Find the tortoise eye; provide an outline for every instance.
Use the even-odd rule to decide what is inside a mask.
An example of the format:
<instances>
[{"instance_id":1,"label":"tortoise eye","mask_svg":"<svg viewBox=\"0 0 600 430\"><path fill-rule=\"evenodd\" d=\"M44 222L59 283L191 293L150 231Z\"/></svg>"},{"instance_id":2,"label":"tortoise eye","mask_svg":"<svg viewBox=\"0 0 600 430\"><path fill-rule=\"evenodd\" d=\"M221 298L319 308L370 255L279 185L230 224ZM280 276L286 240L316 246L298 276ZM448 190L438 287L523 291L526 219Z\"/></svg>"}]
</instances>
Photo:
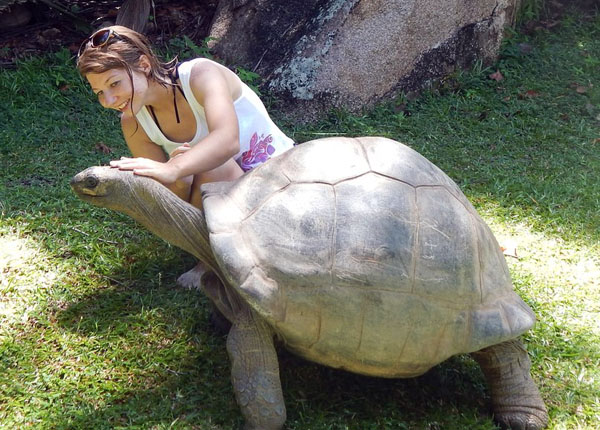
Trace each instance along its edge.
<instances>
[{"instance_id":1,"label":"tortoise eye","mask_svg":"<svg viewBox=\"0 0 600 430\"><path fill-rule=\"evenodd\" d=\"M94 189L99 183L99 180L94 176L90 176L86 178L85 183L86 188Z\"/></svg>"}]
</instances>

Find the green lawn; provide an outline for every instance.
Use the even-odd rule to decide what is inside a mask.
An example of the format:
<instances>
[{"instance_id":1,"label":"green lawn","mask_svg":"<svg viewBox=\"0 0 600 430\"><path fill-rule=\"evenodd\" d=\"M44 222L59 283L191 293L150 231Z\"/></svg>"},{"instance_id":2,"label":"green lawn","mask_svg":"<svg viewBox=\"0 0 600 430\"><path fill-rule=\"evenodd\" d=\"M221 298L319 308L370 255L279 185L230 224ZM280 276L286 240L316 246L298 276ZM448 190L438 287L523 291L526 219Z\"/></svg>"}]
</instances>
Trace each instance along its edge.
<instances>
[{"instance_id":1,"label":"green lawn","mask_svg":"<svg viewBox=\"0 0 600 430\"><path fill-rule=\"evenodd\" d=\"M234 429L242 422L229 381L229 368L224 339L209 329L207 300L199 293L176 288L175 277L194 264L192 258L158 239L126 217L82 203L71 193L68 182L76 172L127 154L115 114L101 109L76 73L71 55L66 52L20 62L17 69L0 71L0 243L0 429ZM600 429L600 16L590 19L572 16L550 31L542 30L531 36L514 34L506 41L502 57L494 67L457 73L413 101L398 99L358 116L333 111L311 126L298 126L277 118L298 142L329 135L383 135L409 144L447 172L458 183L508 250L516 249L517 258L507 257L517 291L539 316L537 326L523 337L533 361L532 373L549 408L551 429ZM382 380L357 376L308 363L282 352L281 367L290 430L352 429L494 429L489 413L489 397L480 371L469 357L456 357L416 379ZM504 78L498 82L488 76L498 70Z\"/></svg>"}]
</instances>

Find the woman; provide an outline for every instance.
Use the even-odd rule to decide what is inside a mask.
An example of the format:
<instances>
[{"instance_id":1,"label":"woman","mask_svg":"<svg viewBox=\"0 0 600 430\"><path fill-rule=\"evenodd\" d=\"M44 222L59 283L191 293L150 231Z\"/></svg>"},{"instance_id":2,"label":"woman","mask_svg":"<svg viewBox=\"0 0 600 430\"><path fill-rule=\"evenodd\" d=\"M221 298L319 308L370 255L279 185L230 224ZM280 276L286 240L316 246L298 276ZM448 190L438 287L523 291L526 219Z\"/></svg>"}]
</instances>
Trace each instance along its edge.
<instances>
[{"instance_id":1,"label":"woman","mask_svg":"<svg viewBox=\"0 0 600 430\"><path fill-rule=\"evenodd\" d=\"M162 63L151 50L148 40L141 34L122 26L111 26L97 31L84 41L79 50L77 61L78 70L88 81L102 106L120 111L123 135L133 158L123 157L110 163L113 167L151 177L161 182L183 199L200 208L201 204L200 184L207 182L233 180L270 158L284 152L293 146L293 141L274 124L258 96L229 69L209 59L199 58L179 64L174 61Z\"/></svg>"}]
</instances>

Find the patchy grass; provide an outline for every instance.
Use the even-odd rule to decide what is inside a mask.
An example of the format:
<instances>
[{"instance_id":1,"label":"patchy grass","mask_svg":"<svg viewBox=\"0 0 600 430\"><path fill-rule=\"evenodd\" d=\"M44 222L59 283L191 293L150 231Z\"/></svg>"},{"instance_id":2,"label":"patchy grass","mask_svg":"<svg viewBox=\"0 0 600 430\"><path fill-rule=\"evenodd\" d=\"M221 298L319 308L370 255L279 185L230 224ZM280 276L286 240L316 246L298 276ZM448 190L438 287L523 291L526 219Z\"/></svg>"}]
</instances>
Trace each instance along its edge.
<instances>
[{"instance_id":1,"label":"patchy grass","mask_svg":"<svg viewBox=\"0 0 600 430\"><path fill-rule=\"evenodd\" d=\"M4 120L0 139L0 429L234 429L242 422L229 383L229 365L223 339L209 329L207 300L199 293L174 288L176 276L194 263L189 256L154 237L126 217L86 205L72 194L67 183L73 174L91 165L102 164L127 153L114 115L101 109L75 72L67 51L53 56L23 61L15 71L0 71L0 115ZM507 248L516 249L517 258L508 258L516 289L538 314L538 325L524 337L533 362L532 373L550 410L550 429L596 429L600 420L600 287L600 156L600 18L569 17L557 28L526 37L517 33L507 40L501 60L492 68L479 68L450 77L416 100L399 99L359 116L334 111L314 126L285 128L300 141L331 135L383 135L405 142L429 158L455 179ZM282 351L281 366L290 429L494 429L489 413L489 398L480 371L469 357L455 357L417 379L385 380L357 376L307 363ZM488 77L498 70L503 78L499 82Z\"/></svg>"}]
</instances>

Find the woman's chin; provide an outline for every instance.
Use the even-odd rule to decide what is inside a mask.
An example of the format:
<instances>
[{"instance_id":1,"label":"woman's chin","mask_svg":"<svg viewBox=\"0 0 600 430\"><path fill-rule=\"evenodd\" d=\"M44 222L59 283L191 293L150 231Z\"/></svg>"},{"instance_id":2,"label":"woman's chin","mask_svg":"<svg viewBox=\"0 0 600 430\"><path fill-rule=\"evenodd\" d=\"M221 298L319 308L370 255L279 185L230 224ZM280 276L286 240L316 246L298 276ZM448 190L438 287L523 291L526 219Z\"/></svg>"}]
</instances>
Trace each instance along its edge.
<instances>
[{"instance_id":1,"label":"woman's chin","mask_svg":"<svg viewBox=\"0 0 600 430\"><path fill-rule=\"evenodd\" d=\"M119 111L118 110L120 119L125 119L134 117L135 116L131 109L125 109L127 110Z\"/></svg>"}]
</instances>

